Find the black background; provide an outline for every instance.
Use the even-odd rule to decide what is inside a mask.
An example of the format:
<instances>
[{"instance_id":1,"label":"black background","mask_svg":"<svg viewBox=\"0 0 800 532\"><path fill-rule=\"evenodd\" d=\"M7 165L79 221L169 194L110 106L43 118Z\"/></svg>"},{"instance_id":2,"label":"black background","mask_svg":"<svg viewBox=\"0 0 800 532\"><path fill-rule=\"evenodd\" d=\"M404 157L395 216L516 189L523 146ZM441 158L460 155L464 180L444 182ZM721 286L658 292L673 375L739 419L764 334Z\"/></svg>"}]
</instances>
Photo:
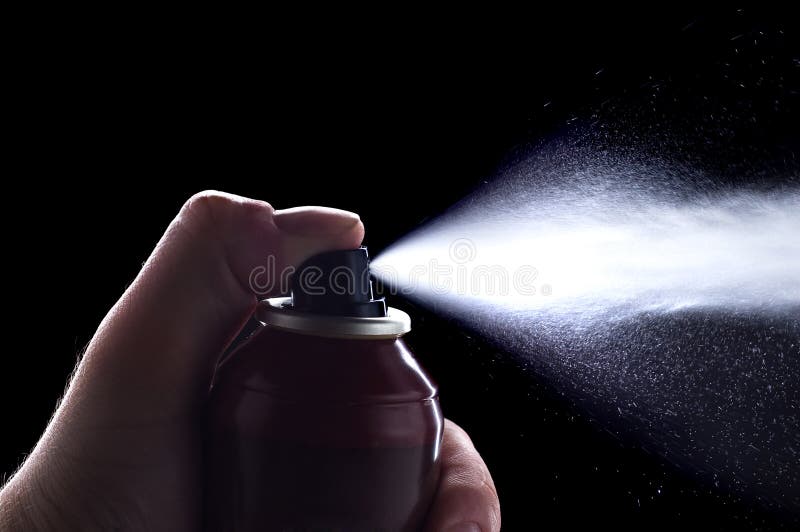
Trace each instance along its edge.
<instances>
[{"instance_id":1,"label":"black background","mask_svg":"<svg viewBox=\"0 0 800 532\"><path fill-rule=\"evenodd\" d=\"M527 15L509 13L501 19L463 20L453 14L439 18L404 14L367 23L305 22L282 15L251 21L145 17L141 24L65 25L50 20L54 30L29 35L12 82L19 95L8 104L16 114L6 194L8 327L4 380L2 471L11 473L42 432L80 352L104 314L134 276L174 214L191 194L209 187L267 200L279 208L309 203L356 210L363 218L372 255L458 200L536 142L612 99L623 99L654 79L676 84L705 83L701 75L738 56L736 35L769 34L774 54L797 58L789 14L733 9L706 11L671 8L583 9L566 7ZM583 524L629 528L769 529L795 526L798 518L714 488L627 441L610 435L537 377L523 372L496 347L407 302L392 302L412 311L415 329L408 342L440 384L445 413L470 431L494 474L503 505L505 530L558 529ZM782 108L747 134L797 147L797 119L795 70L782 86L736 98L781 97ZM722 85L708 88L712 92L734 90Z\"/></svg>"}]
</instances>

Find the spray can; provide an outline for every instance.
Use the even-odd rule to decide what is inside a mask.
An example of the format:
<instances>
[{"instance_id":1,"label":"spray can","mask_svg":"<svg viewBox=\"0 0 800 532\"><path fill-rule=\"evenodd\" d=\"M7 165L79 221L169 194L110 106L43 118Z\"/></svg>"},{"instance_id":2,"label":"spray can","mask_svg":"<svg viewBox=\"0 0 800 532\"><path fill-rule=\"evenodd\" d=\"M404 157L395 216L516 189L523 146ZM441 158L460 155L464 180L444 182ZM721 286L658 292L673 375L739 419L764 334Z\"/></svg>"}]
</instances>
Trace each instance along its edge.
<instances>
[{"instance_id":1,"label":"spray can","mask_svg":"<svg viewBox=\"0 0 800 532\"><path fill-rule=\"evenodd\" d=\"M387 308L384 299L373 298L366 248L317 254L298 268L292 277L291 297L261 301L256 315L262 326L219 365L210 391L206 436L206 530L355 531L411 531L420 529L438 483L443 420L436 388L400 337L410 330L410 317L399 309Z\"/></svg>"}]
</instances>

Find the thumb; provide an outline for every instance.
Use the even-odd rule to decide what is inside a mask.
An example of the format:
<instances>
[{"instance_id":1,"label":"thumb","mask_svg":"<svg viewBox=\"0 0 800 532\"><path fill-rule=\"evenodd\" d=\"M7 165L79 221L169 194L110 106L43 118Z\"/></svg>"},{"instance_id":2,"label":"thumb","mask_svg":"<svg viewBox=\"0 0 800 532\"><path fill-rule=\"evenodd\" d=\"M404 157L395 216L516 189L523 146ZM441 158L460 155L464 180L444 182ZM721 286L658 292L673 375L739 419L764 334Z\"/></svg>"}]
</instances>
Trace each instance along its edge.
<instances>
[{"instance_id":1,"label":"thumb","mask_svg":"<svg viewBox=\"0 0 800 532\"><path fill-rule=\"evenodd\" d=\"M258 299L253 288L254 272L259 273L259 295L275 295L280 287L279 276L311 255L326 250L358 247L363 237L363 227L357 215L341 210L312 207L275 211L268 203L217 192L203 192L191 198L170 225L135 280L104 319L88 348L54 422L68 419L70 424L88 428L123 423L134 425L178 418L195 411L204 399L217 358L253 312Z\"/></svg>"}]
</instances>

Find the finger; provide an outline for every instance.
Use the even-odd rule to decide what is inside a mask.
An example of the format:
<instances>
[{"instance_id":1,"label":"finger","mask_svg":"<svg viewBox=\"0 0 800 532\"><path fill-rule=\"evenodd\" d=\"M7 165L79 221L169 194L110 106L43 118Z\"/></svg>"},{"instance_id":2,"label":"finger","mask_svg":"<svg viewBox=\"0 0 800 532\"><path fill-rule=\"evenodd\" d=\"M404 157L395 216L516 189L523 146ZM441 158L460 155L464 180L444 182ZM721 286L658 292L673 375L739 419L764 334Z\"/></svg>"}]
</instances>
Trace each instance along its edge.
<instances>
[{"instance_id":1,"label":"finger","mask_svg":"<svg viewBox=\"0 0 800 532\"><path fill-rule=\"evenodd\" d=\"M205 192L191 198L170 225L137 277L103 321L89 346L59 413L69 417L69 422L101 427L109 419L118 424L152 423L156 419L179 417L203 402L217 357L252 313L257 301L251 282L254 269L263 270L261 295L274 295L280 288L279 277L309 256L325 250L358 247L363 236L363 226L355 214L333 209L309 208L274 211L268 203L216 192Z\"/></svg>"},{"instance_id":2,"label":"finger","mask_svg":"<svg viewBox=\"0 0 800 532\"><path fill-rule=\"evenodd\" d=\"M343 211L314 208L275 211L265 202L209 191L190 198L168 228L135 280L105 317L89 345L64 398L42 438L25 463L1 493L22 500L17 509L30 507L28 500L39 502L33 515L56 517L60 528L86 528L86 522L95 522L98 528L143 528L155 518L164 530L197 529L201 479L199 463L201 406L218 356L255 308L257 298L251 287L250 271L263 266L268 281L316 252L357 247L363 236L363 226L356 215ZM264 296L280 291L280 284L273 283Z\"/></svg>"},{"instance_id":3,"label":"finger","mask_svg":"<svg viewBox=\"0 0 800 532\"><path fill-rule=\"evenodd\" d=\"M466 432L451 421L446 420L442 445L442 474L438 490L426 523L426 532L496 532L500 530L500 509L498 496L488 468L475 448Z\"/></svg>"}]
</instances>

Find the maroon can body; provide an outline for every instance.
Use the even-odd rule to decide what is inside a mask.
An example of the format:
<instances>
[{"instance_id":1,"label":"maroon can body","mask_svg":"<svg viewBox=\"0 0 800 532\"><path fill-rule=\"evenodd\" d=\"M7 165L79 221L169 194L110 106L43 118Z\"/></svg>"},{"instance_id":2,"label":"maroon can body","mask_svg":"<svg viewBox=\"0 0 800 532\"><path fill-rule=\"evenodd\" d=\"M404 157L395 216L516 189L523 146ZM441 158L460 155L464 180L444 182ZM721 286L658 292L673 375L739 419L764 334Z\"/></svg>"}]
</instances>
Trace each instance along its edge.
<instances>
[{"instance_id":1,"label":"maroon can body","mask_svg":"<svg viewBox=\"0 0 800 532\"><path fill-rule=\"evenodd\" d=\"M330 338L264 325L219 366L209 398L205 455L206 480L205 519L206 530L355 531L410 531L420 529L435 492L439 475L439 454L443 424L436 388L400 338Z\"/></svg>"}]
</instances>

